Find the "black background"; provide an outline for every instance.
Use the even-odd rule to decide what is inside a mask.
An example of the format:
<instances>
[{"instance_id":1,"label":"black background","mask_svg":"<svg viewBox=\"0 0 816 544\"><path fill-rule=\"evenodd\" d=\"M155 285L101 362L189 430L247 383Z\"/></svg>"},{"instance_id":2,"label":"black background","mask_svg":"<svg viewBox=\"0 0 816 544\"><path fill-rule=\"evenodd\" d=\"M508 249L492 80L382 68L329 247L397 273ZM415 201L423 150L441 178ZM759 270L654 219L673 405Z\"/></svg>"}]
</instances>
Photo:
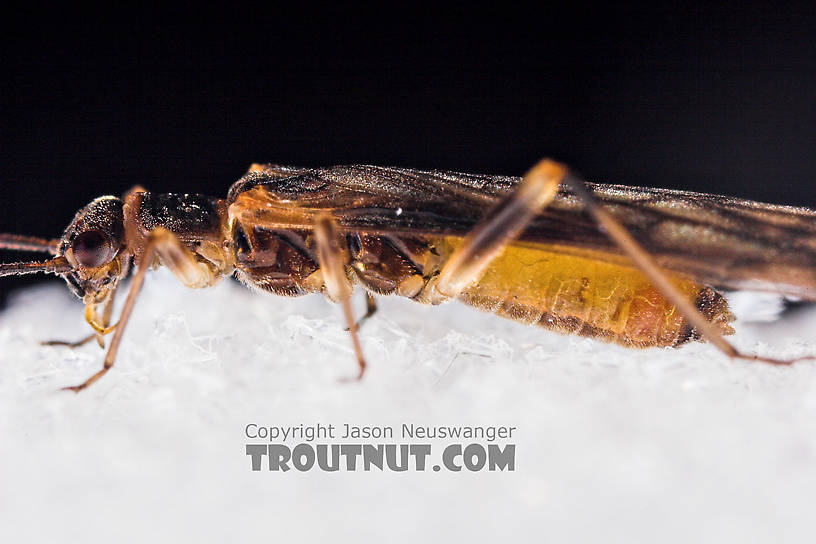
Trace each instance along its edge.
<instances>
[{"instance_id":1,"label":"black background","mask_svg":"<svg viewBox=\"0 0 816 544\"><path fill-rule=\"evenodd\" d=\"M647 8L632 6L611 10L542 8L541 13L473 13L470 4L444 13L438 7L360 14L314 7L299 14L270 13L236 7L209 14L199 10L78 14L72 10L28 13L7 17L1 71L0 231L58 237L76 210L98 195L123 193L136 183L161 192L199 192L222 196L252 161L305 165L367 163L519 175L545 154L569 163L590 180L723 193L772 202L816 206L816 104L816 47L812 4L768 5ZM29 278L5 278L0 281L0 300L13 288L29 283ZM4 252L4 261L30 256Z\"/></svg>"}]
</instances>

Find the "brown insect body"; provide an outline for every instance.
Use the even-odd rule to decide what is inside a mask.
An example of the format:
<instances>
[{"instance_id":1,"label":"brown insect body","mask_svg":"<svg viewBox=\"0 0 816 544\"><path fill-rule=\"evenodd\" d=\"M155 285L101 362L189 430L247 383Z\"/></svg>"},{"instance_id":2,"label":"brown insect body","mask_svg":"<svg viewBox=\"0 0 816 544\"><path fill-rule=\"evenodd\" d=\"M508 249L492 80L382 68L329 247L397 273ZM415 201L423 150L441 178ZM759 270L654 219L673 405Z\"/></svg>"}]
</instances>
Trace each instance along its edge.
<instances>
[{"instance_id":1,"label":"brown insect body","mask_svg":"<svg viewBox=\"0 0 816 544\"><path fill-rule=\"evenodd\" d=\"M816 212L697 193L587 184L612 217L604 218L593 198L563 185L567 170L546 160L524 178L364 166L305 168L257 165L231 187L225 200L206 196L151 193L137 187L122 199L103 196L78 213L58 244L6 234L5 247L57 248L54 260L8 266L11 273L54 271L65 276L73 292L86 301L86 318L101 339L115 328L109 324L114 291L134 260L141 267L164 263L189 288L207 287L233 272L249 286L287 297L319 292L344 304L362 371L364 364L347 300L352 285L361 285L372 295L396 295L433 305L452 299L522 322L637 347L675 346L704 335L733 357L744 357L718 337L733 332L729 325L732 316L722 295L707 286L755 287L816 301ZM638 248L613 231L620 222L673 277L661 285ZM81 390L112 366L121 333L116 334L103 369L75 390ZM130 316L144 273L137 275L121 320ZM599 220L615 241L597 227Z\"/></svg>"},{"instance_id":2,"label":"brown insect body","mask_svg":"<svg viewBox=\"0 0 816 544\"><path fill-rule=\"evenodd\" d=\"M119 256L131 255L139 260L149 233L159 227L174 233L207 271L205 283L188 282L187 287L206 287L234 272L247 285L282 296L296 296L326 291L311 228L271 228L290 224L309 225L320 211L332 211L342 226L347 213L333 206L341 202L351 205L362 223L373 223L368 229L347 233L347 277L374 295L400 295L431 305L445 301L431 286L447 260L479 218L476 206L467 208L469 215L448 211L450 200L443 200L435 213L428 208L426 195L415 190L416 202L403 198L398 205L372 201L372 192L362 191L354 178L356 171L376 168L354 166L329 169L299 169L267 167L235 183L226 200L200 195L163 194L137 190L130 193L125 206L112 197L96 200L74 223L71 231L105 230L119 239L128 234ZM613 254L602 259L562 254L551 244L530 243L536 233L529 232L518 242L512 243L488 267L481 279L458 295L458 300L501 316L563 332L595 337L637 347L678 345L693 337L692 330L669 302L651 287L647 279L630 265L606 262ZM731 316L720 294L692 282L683 285L710 319L721 321L725 333ZM375 217L378 221L389 204L395 217L408 216L407 227L385 225L394 231L371 234ZM100 276L98 271L85 281L82 295L88 304L98 304L106 300L107 288L91 280ZM480 190L498 195L511 191L521 178L489 178ZM423 220L425 235L402 234L417 220ZM403 177L377 189L387 195L405 182ZM128 267L120 262L104 270L118 275ZM360 201L373 209L377 217L365 216ZM69 234L62 240L61 251L70 246L74 238ZM428 176L428 172L416 172L417 176Z\"/></svg>"},{"instance_id":3,"label":"brown insect body","mask_svg":"<svg viewBox=\"0 0 816 544\"><path fill-rule=\"evenodd\" d=\"M319 213L330 212L341 227L354 233L349 235L349 276L376 295L398 295L433 304L445 300L431 288L442 266L490 206L513 191L522 178L484 176L363 166L304 169L260 165L231 187L228 198L237 255L238 274L245 282L282 295L302 294L320 289L318 264L311 251L308 227ZM567 246L564 233L550 242L548 234L558 230L559 217L541 217L489 264L482 278L456 297L461 301L497 315L567 333L575 333L639 347L678 345L696 336L682 315L596 230L584 246ZM708 319L719 324L722 333L732 333L728 323L732 317L723 298L714 290L693 282L682 282L683 287ZM573 212L580 227L588 230L593 220L577 212L566 191L552 204ZM303 230L285 230L286 225L301 225Z\"/></svg>"},{"instance_id":4,"label":"brown insect body","mask_svg":"<svg viewBox=\"0 0 816 544\"><path fill-rule=\"evenodd\" d=\"M660 264L714 285L737 288L756 287L816 301L816 211L804 208L767 204L702 193L586 183L591 190ZM256 216L271 223L288 221L309 228L308 219L320 211L331 212L342 228L372 233L439 234L465 236L496 201L511 194L523 178L366 166L343 166L326 168L300 169L267 165L241 179L229 190L230 202L257 206ZM569 187L562 186L552 203L538 214L516 240L558 247L558 251L626 262L620 251L585 211L585 206ZM580 250L594 250L601 253L588 253ZM289 207L288 212L277 208Z\"/></svg>"},{"instance_id":5,"label":"brown insect body","mask_svg":"<svg viewBox=\"0 0 816 544\"><path fill-rule=\"evenodd\" d=\"M398 295L426 303L438 303L444 300L429 293L429 283L492 201L511 192L522 178L470 175L362 166L311 169L258 165L232 187L227 200L204 196L132 191L126 253L138 258L149 232L160 226L174 233L211 272L212 282L187 287L207 287L226 274L236 273L245 284L282 296L296 296L325 291L310 226L319 212L330 211L342 227L360 230L347 235L349 253L347 273L350 279L375 295ZM583 226L587 233L557 227L565 212L575 214L574 197L565 189L540 219L487 268L482 279L459 295L458 300L501 316L563 332L596 337L638 347L678 345L695 336L682 316L633 268L605 238L599 236L589 217L569 218L569 224ZM98 228L121 235L116 198L98 199L75 226L77 231ZM723 298L714 290L693 282L683 285L709 319L721 322L724 334L732 317ZM618 196L617 204L637 201L641 215L647 203L658 210L665 207L666 192L595 185L596 194ZM711 208L695 209L703 194L675 193L689 206L648 226L658 233L669 230L666 223L680 218L687 227L695 214L711 216ZM606 295L612 301L601 305L586 292L605 275L617 284ZM429 193L427 179L456 184L457 190ZM778 219L780 215L790 223L786 207L768 206ZM734 247L728 252L707 255L733 259ZM720 235L705 232L706 227L693 222L697 234ZM450 199L451 192L468 198L464 200ZM62 246L68 246L73 238L65 236ZM587 271L602 264L606 271ZM685 262L679 269L691 268L694 262ZM678 254L667 251L668 261ZM583 253L581 246L596 250ZM625 224L637 220L628 215ZM731 206L736 199L724 199ZM402 234L420 231L423 235Z\"/></svg>"}]
</instances>

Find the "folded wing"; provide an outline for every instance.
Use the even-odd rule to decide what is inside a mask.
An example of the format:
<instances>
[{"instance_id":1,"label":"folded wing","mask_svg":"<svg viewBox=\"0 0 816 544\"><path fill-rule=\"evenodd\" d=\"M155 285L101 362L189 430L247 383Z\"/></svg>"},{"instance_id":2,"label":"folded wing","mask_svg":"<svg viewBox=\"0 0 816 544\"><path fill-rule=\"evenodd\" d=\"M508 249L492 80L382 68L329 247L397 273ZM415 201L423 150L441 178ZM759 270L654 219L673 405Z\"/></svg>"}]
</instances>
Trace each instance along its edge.
<instances>
[{"instance_id":1,"label":"folded wing","mask_svg":"<svg viewBox=\"0 0 816 544\"><path fill-rule=\"evenodd\" d=\"M598 184L588 184L610 211L664 267L716 287L763 290L816 301L816 210L760 203L728 197L691 192ZM522 178L358 165L317 168L302 168L265 165L256 167L232 186L228 197L231 215L240 215L262 227L280 229L310 229L318 212L329 211L344 230L399 235L465 235L494 203L511 192ZM531 224L514 244L546 246L549 251L586 256L612 262L625 262L625 258L585 212L580 199L563 187L554 202Z\"/></svg>"}]
</instances>

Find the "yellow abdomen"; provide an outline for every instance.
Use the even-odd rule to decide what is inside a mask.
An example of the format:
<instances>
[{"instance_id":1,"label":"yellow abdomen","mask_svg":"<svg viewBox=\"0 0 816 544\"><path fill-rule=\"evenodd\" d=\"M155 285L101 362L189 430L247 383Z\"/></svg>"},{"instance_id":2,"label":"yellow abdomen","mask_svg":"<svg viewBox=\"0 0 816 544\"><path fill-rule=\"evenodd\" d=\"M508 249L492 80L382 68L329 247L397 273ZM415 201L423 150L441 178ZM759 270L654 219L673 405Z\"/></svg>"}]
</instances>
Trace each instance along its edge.
<instances>
[{"instance_id":1,"label":"yellow abdomen","mask_svg":"<svg viewBox=\"0 0 816 544\"><path fill-rule=\"evenodd\" d=\"M530 324L536 324L561 332L601 338L630 346L646 347L678 345L696 336L685 319L670 302L663 297L640 271L627 264L621 257L605 255L605 261L588 251L567 253L568 248L533 244L515 243L506 248L500 256L493 260L481 279L458 296L459 300L489 312ZM734 332L727 323L733 318L724 299L716 291L687 279L677 278L674 283L700 310L711 321L719 324L724 335ZM461 243L461 238L448 237L439 243L448 255Z\"/></svg>"}]
</instances>

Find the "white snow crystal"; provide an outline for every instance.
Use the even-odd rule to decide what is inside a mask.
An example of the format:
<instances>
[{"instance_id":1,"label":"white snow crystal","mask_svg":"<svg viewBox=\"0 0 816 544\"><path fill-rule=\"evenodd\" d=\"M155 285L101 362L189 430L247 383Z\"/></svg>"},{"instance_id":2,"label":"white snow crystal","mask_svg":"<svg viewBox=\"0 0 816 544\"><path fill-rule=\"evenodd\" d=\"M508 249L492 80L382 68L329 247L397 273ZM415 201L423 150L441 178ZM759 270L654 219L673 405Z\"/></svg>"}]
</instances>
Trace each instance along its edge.
<instances>
[{"instance_id":1,"label":"white snow crystal","mask_svg":"<svg viewBox=\"0 0 816 544\"><path fill-rule=\"evenodd\" d=\"M58 389L78 383L100 368L103 352L92 343L76 350L37 345L41 339L76 339L86 334L80 305L58 282L20 292L0 315L0 529L4 542L238 541L256 537L271 541L368 541L380 535L390 541L615 541L708 542L809 540L816 489L816 363L803 362L787 368L729 360L708 344L696 343L677 349L634 350L521 325L456 304L428 307L397 299L380 300L380 310L360 331L370 369L361 383L341 383L357 369L339 309L318 296L290 299L260 295L227 280L213 289L194 291L180 287L166 271L149 275L112 371L78 396ZM361 425L504 425L517 427L515 472L251 472L243 429L247 424L284 425L345 422ZM783 358L816 354L813 335L816 313L807 309L790 322L738 324L734 341L740 349Z\"/></svg>"}]
</instances>

